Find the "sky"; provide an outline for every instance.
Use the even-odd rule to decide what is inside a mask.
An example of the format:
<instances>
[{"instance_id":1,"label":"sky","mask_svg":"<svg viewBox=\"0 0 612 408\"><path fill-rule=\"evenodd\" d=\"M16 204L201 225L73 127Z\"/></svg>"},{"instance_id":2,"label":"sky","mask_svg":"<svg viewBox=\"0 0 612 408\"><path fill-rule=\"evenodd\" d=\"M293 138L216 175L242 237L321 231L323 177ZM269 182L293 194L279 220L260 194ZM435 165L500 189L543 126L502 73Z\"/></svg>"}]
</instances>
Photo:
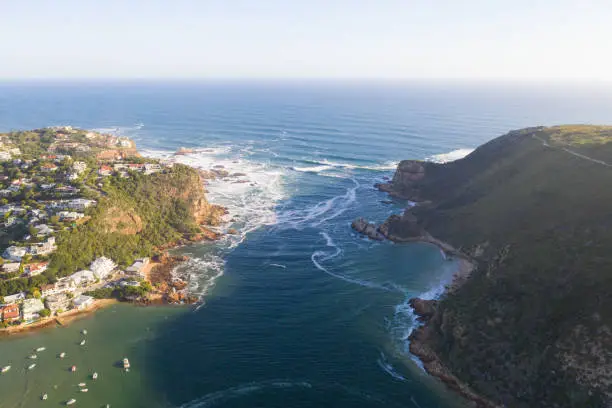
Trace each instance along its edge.
<instances>
[{"instance_id":1,"label":"sky","mask_svg":"<svg viewBox=\"0 0 612 408\"><path fill-rule=\"evenodd\" d=\"M419 79L428 78L467 79L531 79L612 81L612 1L578 0L223 0L0 0L0 79L89 78L344 78Z\"/></svg>"}]
</instances>

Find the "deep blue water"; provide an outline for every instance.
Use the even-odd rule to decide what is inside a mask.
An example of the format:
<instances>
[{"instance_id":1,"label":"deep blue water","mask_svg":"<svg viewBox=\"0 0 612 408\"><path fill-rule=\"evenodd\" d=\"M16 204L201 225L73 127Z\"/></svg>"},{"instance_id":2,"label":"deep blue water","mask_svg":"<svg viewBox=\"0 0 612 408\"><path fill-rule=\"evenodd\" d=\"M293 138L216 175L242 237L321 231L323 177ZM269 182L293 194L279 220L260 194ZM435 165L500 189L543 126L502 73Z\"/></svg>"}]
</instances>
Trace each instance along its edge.
<instances>
[{"instance_id":1,"label":"deep blue water","mask_svg":"<svg viewBox=\"0 0 612 408\"><path fill-rule=\"evenodd\" d=\"M180 160L206 169L219 164L232 171L248 174L208 185L210 200L228 206L233 220L224 228L237 227L242 233L214 246L197 245L183 250L193 258L181 271L190 277L193 289L203 294L207 303L195 312L178 315L148 348L151 370L142 380L162 397L158 406L295 407L326 406L367 407L462 407L461 401L423 373L407 352L406 338L415 322L405 302L412 296L426 293L433 297L452 274L454 264L444 260L436 248L420 244L400 245L365 241L351 232L350 221L359 215L378 222L403 208L406 203L381 204L387 197L371 188L373 183L391 175L396 162L408 158L426 158L459 150L458 154L517 127L566 123L612 123L612 92L602 87L431 83L336 83L332 82L274 83L8 83L0 84L0 131L66 124L115 132L134 138L145 154L167 158L180 146L200 149ZM233 183L242 177L248 183Z\"/></svg>"}]
</instances>

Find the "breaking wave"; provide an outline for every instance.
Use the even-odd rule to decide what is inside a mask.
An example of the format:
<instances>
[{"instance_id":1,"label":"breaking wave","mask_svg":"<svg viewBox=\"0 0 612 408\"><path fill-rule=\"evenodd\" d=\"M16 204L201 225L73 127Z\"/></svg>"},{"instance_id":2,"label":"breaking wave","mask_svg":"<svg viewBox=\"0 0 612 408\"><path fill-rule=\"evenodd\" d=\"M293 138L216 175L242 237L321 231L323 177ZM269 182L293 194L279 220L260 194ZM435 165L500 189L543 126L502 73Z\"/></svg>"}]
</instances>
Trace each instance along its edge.
<instances>
[{"instance_id":1,"label":"breaking wave","mask_svg":"<svg viewBox=\"0 0 612 408\"><path fill-rule=\"evenodd\" d=\"M476 149L465 148L461 148L449 152L430 156L426 158L426 160L437 163L445 163L454 161L465 157L474 151Z\"/></svg>"}]
</instances>

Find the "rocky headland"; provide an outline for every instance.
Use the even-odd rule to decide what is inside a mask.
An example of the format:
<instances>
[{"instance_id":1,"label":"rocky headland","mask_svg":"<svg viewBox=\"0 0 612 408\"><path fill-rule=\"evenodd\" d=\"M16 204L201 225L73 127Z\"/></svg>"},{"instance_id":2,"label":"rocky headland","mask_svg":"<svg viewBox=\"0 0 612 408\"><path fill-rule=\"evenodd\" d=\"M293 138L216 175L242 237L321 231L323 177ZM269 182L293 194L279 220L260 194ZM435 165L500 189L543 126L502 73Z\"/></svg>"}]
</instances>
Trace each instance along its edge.
<instances>
[{"instance_id":1,"label":"rocky headland","mask_svg":"<svg viewBox=\"0 0 612 408\"><path fill-rule=\"evenodd\" d=\"M411 304L423 325L412 332L410 350L421 359L427 371L480 407L606 407L612 403L612 299L608 294L612 288L607 271L612 267L609 205L612 201L612 194L604 186L612 184L612 127L572 125L529 128L510 132L483 145L463 159L443 164L411 160L400 162L392 180L376 185L382 191L417 204L377 225L358 218L352 228L375 240L385 238L398 242L422 241L432 243L461 260L458 277L439 300L412 299Z\"/></svg>"}]
</instances>

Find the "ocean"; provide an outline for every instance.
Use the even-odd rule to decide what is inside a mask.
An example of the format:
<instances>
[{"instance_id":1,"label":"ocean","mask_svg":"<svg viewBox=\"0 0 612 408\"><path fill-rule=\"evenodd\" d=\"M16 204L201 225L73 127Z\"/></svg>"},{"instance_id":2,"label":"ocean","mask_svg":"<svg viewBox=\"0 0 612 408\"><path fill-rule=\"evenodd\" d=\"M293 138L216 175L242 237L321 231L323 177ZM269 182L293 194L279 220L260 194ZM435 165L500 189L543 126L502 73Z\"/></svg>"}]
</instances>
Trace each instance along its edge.
<instances>
[{"instance_id":1,"label":"ocean","mask_svg":"<svg viewBox=\"0 0 612 408\"><path fill-rule=\"evenodd\" d=\"M219 165L233 174L229 181L215 181L206 186L209 200L228 207L231 219L225 227L240 231L215 244L197 244L178 250L192 258L180 270L189 280L191 289L205 300L199 308L112 306L64 328L51 328L29 334L0 339L0 364L14 367L0 378L0 407L32 407L44 404L55 406L75 397L78 406L97 407L270 407L462 407L466 404L423 371L408 351L407 337L416 323L407 302L412 296L437 297L449 281L456 266L431 245L367 241L352 232L349 223L360 215L375 223L400 212L408 203L386 197L372 185L390 176L399 160L411 158L443 161L461 158L479 145L510 130L528 126L570 123L612 123L612 88L599 85L559 85L434 82L340 82L323 81L143 82L32 82L0 83L0 131L66 125L111 132L133 138L144 155L169 158L180 146L195 150L177 160L206 170ZM34 370L26 370L32 349L43 346ZM127 374L113 366L126 355L134 368ZM77 346L84 328L88 330L86 347ZM89 393L79 393L77 383L86 381ZM55 356L64 350L68 356L62 361ZM88 377L96 370L100 376L95 382ZM75 374L67 370L74 363L79 368ZM40 401L41 394L48 393L48 401Z\"/></svg>"}]
</instances>

